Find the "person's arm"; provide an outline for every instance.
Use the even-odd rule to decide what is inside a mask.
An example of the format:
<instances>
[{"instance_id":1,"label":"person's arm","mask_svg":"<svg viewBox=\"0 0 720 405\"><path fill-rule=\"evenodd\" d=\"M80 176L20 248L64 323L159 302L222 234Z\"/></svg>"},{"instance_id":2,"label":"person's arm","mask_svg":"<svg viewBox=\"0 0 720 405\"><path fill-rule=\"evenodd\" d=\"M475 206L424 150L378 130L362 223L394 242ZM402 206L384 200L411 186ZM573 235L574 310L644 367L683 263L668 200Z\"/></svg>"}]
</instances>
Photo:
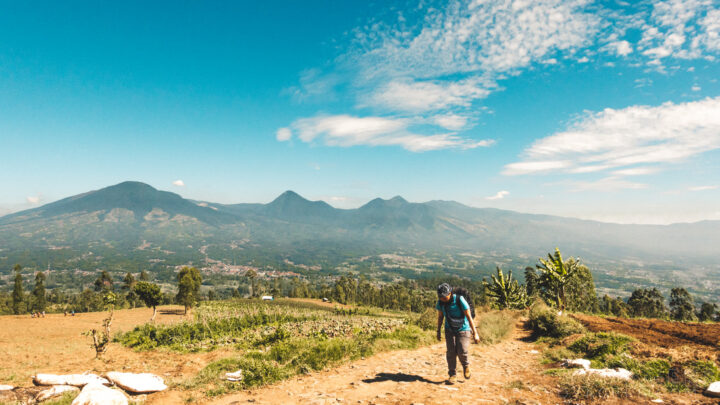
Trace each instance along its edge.
<instances>
[{"instance_id":1,"label":"person's arm","mask_svg":"<svg viewBox=\"0 0 720 405\"><path fill-rule=\"evenodd\" d=\"M438 310L437 330L437 340L440 341L441 339L441 332L442 324L444 319L444 315L442 310Z\"/></svg>"},{"instance_id":2,"label":"person's arm","mask_svg":"<svg viewBox=\"0 0 720 405\"><path fill-rule=\"evenodd\" d=\"M464 313L470 325L471 329L473 333L473 338L475 342L475 343L479 343L479 335L476 329L476 327L473 318L472 318L470 309L468 309L464 311Z\"/></svg>"}]
</instances>

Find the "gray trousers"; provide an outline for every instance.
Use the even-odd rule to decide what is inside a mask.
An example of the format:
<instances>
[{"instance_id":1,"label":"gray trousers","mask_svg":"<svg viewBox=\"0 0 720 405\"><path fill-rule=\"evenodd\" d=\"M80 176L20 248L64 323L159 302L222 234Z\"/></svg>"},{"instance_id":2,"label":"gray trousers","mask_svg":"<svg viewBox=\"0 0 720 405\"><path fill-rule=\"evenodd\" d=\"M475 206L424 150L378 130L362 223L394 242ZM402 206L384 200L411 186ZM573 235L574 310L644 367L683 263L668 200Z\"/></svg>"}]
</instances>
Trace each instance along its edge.
<instances>
[{"instance_id":1,"label":"gray trousers","mask_svg":"<svg viewBox=\"0 0 720 405\"><path fill-rule=\"evenodd\" d=\"M469 365L469 351L472 334L472 331L462 331L455 335L446 329L445 331L446 349L446 355L448 366L448 374L452 376L456 375L457 358L459 358L461 364L464 368Z\"/></svg>"}]
</instances>

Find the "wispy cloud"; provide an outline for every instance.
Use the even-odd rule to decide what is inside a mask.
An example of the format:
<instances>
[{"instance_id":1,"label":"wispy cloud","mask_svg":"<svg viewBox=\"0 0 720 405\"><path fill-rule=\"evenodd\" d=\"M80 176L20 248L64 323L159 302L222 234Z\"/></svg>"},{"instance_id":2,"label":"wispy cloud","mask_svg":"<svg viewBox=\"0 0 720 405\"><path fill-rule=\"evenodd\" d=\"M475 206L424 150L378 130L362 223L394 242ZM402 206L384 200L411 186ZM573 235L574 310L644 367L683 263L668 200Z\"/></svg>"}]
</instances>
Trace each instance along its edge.
<instances>
[{"instance_id":1,"label":"wispy cloud","mask_svg":"<svg viewBox=\"0 0 720 405\"><path fill-rule=\"evenodd\" d=\"M607 109L598 113L588 113L577 121L569 130L552 135L537 141L525 151L523 161L506 165L504 173L508 175L528 174L549 171L575 173L598 171L640 165L675 163L708 151L720 148L720 97L679 104L667 103L655 107L645 106L634 106L619 110ZM635 168L636 174L648 169Z\"/></svg>"},{"instance_id":2,"label":"wispy cloud","mask_svg":"<svg viewBox=\"0 0 720 405\"><path fill-rule=\"evenodd\" d=\"M706 185L704 186L699 186L689 187L688 190L691 191L695 192L698 191L702 191L718 189L719 186L717 185Z\"/></svg>"},{"instance_id":3,"label":"wispy cloud","mask_svg":"<svg viewBox=\"0 0 720 405\"><path fill-rule=\"evenodd\" d=\"M288 128L284 127L279 129L276 132L276 138L277 140L282 142L290 140L292 136L292 131Z\"/></svg>"},{"instance_id":4,"label":"wispy cloud","mask_svg":"<svg viewBox=\"0 0 720 405\"><path fill-rule=\"evenodd\" d=\"M179 179L172 182L173 185L179 187L184 187L185 185L184 181Z\"/></svg>"},{"instance_id":5,"label":"wispy cloud","mask_svg":"<svg viewBox=\"0 0 720 405\"><path fill-rule=\"evenodd\" d=\"M502 199L508 195L509 195L509 191L504 190L497 192L495 195L491 196L485 197L486 200L497 200Z\"/></svg>"},{"instance_id":6,"label":"wispy cloud","mask_svg":"<svg viewBox=\"0 0 720 405\"><path fill-rule=\"evenodd\" d=\"M611 192L626 189L642 189L647 188L647 184L628 181L619 176L609 176L598 180L588 181L574 181L568 183L572 190L577 192L590 191Z\"/></svg>"},{"instance_id":7,"label":"wispy cloud","mask_svg":"<svg viewBox=\"0 0 720 405\"><path fill-rule=\"evenodd\" d=\"M30 204L35 205L39 204L41 201L41 196L39 195L35 196L28 196L26 197L26 201Z\"/></svg>"},{"instance_id":8,"label":"wispy cloud","mask_svg":"<svg viewBox=\"0 0 720 405\"><path fill-rule=\"evenodd\" d=\"M421 5L421 18L411 25L402 15L394 22L373 22L354 31L355 44L336 60L336 71L343 73L356 110L371 110L327 116L298 119L288 127L305 142L321 138L325 145L338 146L367 145L398 145L415 152L451 148L465 149L491 145L492 141L468 139L452 132L471 129L482 110L474 107L475 103L500 88L496 82L503 76L540 63L557 63L560 52L571 52L589 43L592 35L599 27L600 18L584 9L589 0L480 1L454 0L436 8ZM314 92L327 91L327 83L338 83L336 72L329 79L313 70L301 73L300 84L293 94L301 98ZM278 141L288 141L292 136L284 127L275 134Z\"/></svg>"},{"instance_id":9,"label":"wispy cloud","mask_svg":"<svg viewBox=\"0 0 720 405\"><path fill-rule=\"evenodd\" d=\"M289 138L294 134L302 141L308 143L320 140L324 145L346 147L359 145L372 146L387 146L391 145L400 146L409 151L419 152L442 149L470 149L492 145L493 141L489 140L478 141L460 137L452 133L425 135L412 132L409 128L415 122L411 119L376 117L358 117L347 115L336 115L332 116L319 116L296 120L291 126Z\"/></svg>"}]
</instances>

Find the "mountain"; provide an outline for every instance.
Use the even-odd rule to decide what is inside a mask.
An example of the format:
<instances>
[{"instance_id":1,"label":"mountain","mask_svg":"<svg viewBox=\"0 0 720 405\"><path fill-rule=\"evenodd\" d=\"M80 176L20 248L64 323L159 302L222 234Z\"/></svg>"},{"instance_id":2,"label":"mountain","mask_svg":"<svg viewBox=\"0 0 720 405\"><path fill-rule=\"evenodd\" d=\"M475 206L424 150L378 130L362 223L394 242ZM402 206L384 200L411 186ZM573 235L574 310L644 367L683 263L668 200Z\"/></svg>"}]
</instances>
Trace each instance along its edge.
<instances>
[{"instance_id":1,"label":"mountain","mask_svg":"<svg viewBox=\"0 0 720 405\"><path fill-rule=\"evenodd\" d=\"M720 245L720 221L705 221L693 224L653 225L621 225L544 215L527 214L490 208L475 208L451 201L409 202L399 196L387 200L377 198L356 209L337 209L322 201L310 201L292 191L286 191L268 204L223 204L187 200L176 194L159 190L140 182L124 182L116 185L70 197L37 208L0 217L0 269L8 266L25 252L33 256L44 257L45 252L69 249L68 257L103 250L101 262L133 255L155 260L196 261L214 254L219 258L236 257L239 248L248 259L257 251L299 252L310 258L363 254L412 249L441 252L500 252L505 255L539 257L558 246L576 256L614 261L633 260L670 263L679 266L695 263L715 264L716 247Z\"/></svg>"},{"instance_id":2,"label":"mountain","mask_svg":"<svg viewBox=\"0 0 720 405\"><path fill-rule=\"evenodd\" d=\"M5 216L0 218L0 225L26 222L41 219L50 219L65 216L71 216L95 213L101 221L114 214L132 216L136 221L145 220L147 216L183 216L195 219L202 222L215 225L235 220L234 216L226 215L208 207L203 207L189 201L174 193L158 190L142 182L127 181L116 185L66 198L37 208Z\"/></svg>"}]
</instances>

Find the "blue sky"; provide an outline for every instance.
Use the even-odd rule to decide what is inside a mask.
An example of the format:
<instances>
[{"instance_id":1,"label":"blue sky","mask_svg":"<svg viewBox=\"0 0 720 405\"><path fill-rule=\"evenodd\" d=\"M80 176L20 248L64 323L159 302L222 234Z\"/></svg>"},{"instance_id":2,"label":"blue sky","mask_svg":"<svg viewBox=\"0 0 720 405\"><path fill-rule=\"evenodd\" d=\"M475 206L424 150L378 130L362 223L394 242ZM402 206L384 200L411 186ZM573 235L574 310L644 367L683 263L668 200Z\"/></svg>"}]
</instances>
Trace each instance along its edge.
<instances>
[{"instance_id":1,"label":"blue sky","mask_svg":"<svg viewBox=\"0 0 720 405\"><path fill-rule=\"evenodd\" d=\"M625 2L619 1L499 0L492 1L408 2L313 1L299 2L0 2L0 215L127 180L137 180L192 198L226 203L270 201L287 188L342 208L357 207L373 198L401 195L411 201L454 200L470 205L629 223L665 223L720 218L720 1L704 0Z\"/></svg>"}]
</instances>

